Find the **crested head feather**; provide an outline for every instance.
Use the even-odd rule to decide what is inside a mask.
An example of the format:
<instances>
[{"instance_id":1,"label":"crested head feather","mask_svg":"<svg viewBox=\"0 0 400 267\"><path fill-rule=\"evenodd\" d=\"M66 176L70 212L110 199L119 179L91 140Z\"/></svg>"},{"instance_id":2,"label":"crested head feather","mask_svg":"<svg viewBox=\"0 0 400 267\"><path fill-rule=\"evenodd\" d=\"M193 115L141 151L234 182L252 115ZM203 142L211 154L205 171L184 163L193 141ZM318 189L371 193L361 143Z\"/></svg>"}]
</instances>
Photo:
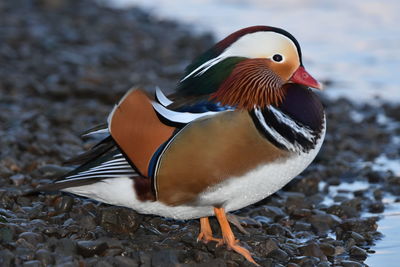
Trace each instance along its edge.
<instances>
[{"instance_id":1,"label":"crested head feather","mask_svg":"<svg viewBox=\"0 0 400 267\"><path fill-rule=\"evenodd\" d=\"M182 97L207 96L211 100L239 108L251 109L255 106L262 107L273 104L279 104L284 96L284 92L281 88L302 64L300 46L294 37L283 29L265 26L254 26L243 29L231 34L200 56L186 70L185 74L177 86L177 94ZM281 57L279 61L273 58L277 55Z\"/></svg>"}]
</instances>

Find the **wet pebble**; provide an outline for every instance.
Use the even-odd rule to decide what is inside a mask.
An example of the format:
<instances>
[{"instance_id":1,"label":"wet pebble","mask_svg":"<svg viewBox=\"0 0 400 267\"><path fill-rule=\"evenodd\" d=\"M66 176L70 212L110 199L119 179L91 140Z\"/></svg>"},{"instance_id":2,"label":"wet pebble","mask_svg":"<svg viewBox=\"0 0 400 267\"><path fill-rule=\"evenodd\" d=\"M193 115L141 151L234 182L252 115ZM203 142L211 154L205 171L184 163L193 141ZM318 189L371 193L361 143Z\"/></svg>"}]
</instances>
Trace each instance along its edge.
<instances>
[{"instance_id":1,"label":"wet pebble","mask_svg":"<svg viewBox=\"0 0 400 267\"><path fill-rule=\"evenodd\" d=\"M114 258L117 266L126 267L132 267L139 266L139 264L137 260L129 257L121 256L117 256Z\"/></svg>"},{"instance_id":2,"label":"wet pebble","mask_svg":"<svg viewBox=\"0 0 400 267\"><path fill-rule=\"evenodd\" d=\"M367 252L363 249L357 246L352 246L350 249L350 256L355 259L360 260L365 260L368 256Z\"/></svg>"},{"instance_id":3,"label":"wet pebble","mask_svg":"<svg viewBox=\"0 0 400 267\"><path fill-rule=\"evenodd\" d=\"M364 265L358 262L349 260L344 260L340 262L343 267L363 267Z\"/></svg>"},{"instance_id":4,"label":"wet pebble","mask_svg":"<svg viewBox=\"0 0 400 267\"><path fill-rule=\"evenodd\" d=\"M336 251L334 246L328 243L321 243L320 246L321 251L325 254L323 255L330 256L334 256Z\"/></svg>"},{"instance_id":5,"label":"wet pebble","mask_svg":"<svg viewBox=\"0 0 400 267\"><path fill-rule=\"evenodd\" d=\"M46 249L38 249L35 254L35 258L44 266L48 266L54 264L54 259L52 253L50 252Z\"/></svg>"},{"instance_id":6,"label":"wet pebble","mask_svg":"<svg viewBox=\"0 0 400 267\"><path fill-rule=\"evenodd\" d=\"M40 261L36 260L31 260L33 261L25 261L22 266L27 267L40 267L42 266Z\"/></svg>"},{"instance_id":7,"label":"wet pebble","mask_svg":"<svg viewBox=\"0 0 400 267\"><path fill-rule=\"evenodd\" d=\"M176 266L180 263L178 259L179 255L178 256L179 252L176 250L167 249L167 250L158 251L153 253L152 256L151 263L152 261L152 266L162 266L169 267Z\"/></svg>"},{"instance_id":8,"label":"wet pebble","mask_svg":"<svg viewBox=\"0 0 400 267\"><path fill-rule=\"evenodd\" d=\"M24 232L19 235L19 238L21 238L25 240L29 243L34 246L36 246L44 240L42 235L37 233L31 232Z\"/></svg>"},{"instance_id":9,"label":"wet pebble","mask_svg":"<svg viewBox=\"0 0 400 267\"><path fill-rule=\"evenodd\" d=\"M264 212L263 212L265 216L274 220L275 221L280 218L284 217L286 215L281 208L275 206L271 206L265 205L264 208Z\"/></svg>"},{"instance_id":10,"label":"wet pebble","mask_svg":"<svg viewBox=\"0 0 400 267\"><path fill-rule=\"evenodd\" d=\"M3 223L0 223L0 243L8 243L14 240L15 234L15 230L7 224Z\"/></svg>"},{"instance_id":11,"label":"wet pebble","mask_svg":"<svg viewBox=\"0 0 400 267\"><path fill-rule=\"evenodd\" d=\"M108 207L102 209L99 221L99 224L108 232L119 234L124 234L133 235L138 228L141 222L142 217L131 209L124 208L118 207Z\"/></svg>"},{"instance_id":12,"label":"wet pebble","mask_svg":"<svg viewBox=\"0 0 400 267\"><path fill-rule=\"evenodd\" d=\"M95 255L101 255L108 247L107 243L100 241L95 241L78 241L76 244L77 253L85 257L91 257Z\"/></svg>"},{"instance_id":13,"label":"wet pebble","mask_svg":"<svg viewBox=\"0 0 400 267\"><path fill-rule=\"evenodd\" d=\"M295 232L296 231L310 231L311 229L311 224L309 223L298 221L296 221L293 228Z\"/></svg>"},{"instance_id":14,"label":"wet pebble","mask_svg":"<svg viewBox=\"0 0 400 267\"><path fill-rule=\"evenodd\" d=\"M53 238L50 241L49 239L49 243L55 247L55 252L58 256L59 255L71 256L76 254L76 245L74 241L69 239L70 238L63 238L59 239Z\"/></svg>"},{"instance_id":15,"label":"wet pebble","mask_svg":"<svg viewBox=\"0 0 400 267\"><path fill-rule=\"evenodd\" d=\"M283 250L278 248L278 249L273 250L266 255L266 256L274 259L280 262L285 262L289 259L289 255Z\"/></svg>"},{"instance_id":16,"label":"wet pebble","mask_svg":"<svg viewBox=\"0 0 400 267\"><path fill-rule=\"evenodd\" d=\"M14 259L14 253L7 249L1 249L0 252L0 266L11 266Z\"/></svg>"},{"instance_id":17,"label":"wet pebble","mask_svg":"<svg viewBox=\"0 0 400 267\"><path fill-rule=\"evenodd\" d=\"M16 175L12 175L9 179L11 179L14 185L16 186L20 186L24 183L26 179L24 175L22 174L14 174Z\"/></svg>"},{"instance_id":18,"label":"wet pebble","mask_svg":"<svg viewBox=\"0 0 400 267\"><path fill-rule=\"evenodd\" d=\"M58 214L66 212L69 212L72 208L74 201L72 197L71 196L63 195L55 200L54 202L55 202L54 208L56 213Z\"/></svg>"},{"instance_id":19,"label":"wet pebble","mask_svg":"<svg viewBox=\"0 0 400 267\"><path fill-rule=\"evenodd\" d=\"M318 244L314 243L310 243L310 244L305 245L298 248L302 254L306 256L310 256L318 258L323 261L327 259L325 255Z\"/></svg>"},{"instance_id":20,"label":"wet pebble","mask_svg":"<svg viewBox=\"0 0 400 267\"><path fill-rule=\"evenodd\" d=\"M383 203L381 202L373 202L375 203L371 203L368 207L369 212L374 213L381 213L383 212L385 208Z\"/></svg>"},{"instance_id":21,"label":"wet pebble","mask_svg":"<svg viewBox=\"0 0 400 267\"><path fill-rule=\"evenodd\" d=\"M308 218L308 222L312 225L312 228L318 233L324 233L333 228L337 225L341 223L341 219L334 215L330 214L319 213L311 216Z\"/></svg>"}]
</instances>

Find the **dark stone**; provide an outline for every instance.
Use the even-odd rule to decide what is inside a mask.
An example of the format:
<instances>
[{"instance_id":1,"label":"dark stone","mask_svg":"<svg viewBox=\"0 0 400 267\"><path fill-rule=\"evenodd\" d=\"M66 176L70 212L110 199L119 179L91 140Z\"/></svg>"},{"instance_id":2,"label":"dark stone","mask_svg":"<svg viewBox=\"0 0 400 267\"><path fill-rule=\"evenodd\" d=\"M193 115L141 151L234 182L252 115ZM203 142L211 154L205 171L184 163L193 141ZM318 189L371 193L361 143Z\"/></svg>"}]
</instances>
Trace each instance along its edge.
<instances>
[{"instance_id":1,"label":"dark stone","mask_svg":"<svg viewBox=\"0 0 400 267\"><path fill-rule=\"evenodd\" d=\"M270 225L269 226L266 230L268 234L272 235L283 236L287 236L291 237L293 236L289 229L288 228L281 225L277 223L274 223Z\"/></svg>"},{"instance_id":2,"label":"dark stone","mask_svg":"<svg viewBox=\"0 0 400 267\"><path fill-rule=\"evenodd\" d=\"M299 256L291 259L291 261L292 261L300 266L316 266L317 263L320 262L319 258L310 256Z\"/></svg>"},{"instance_id":3,"label":"dark stone","mask_svg":"<svg viewBox=\"0 0 400 267\"><path fill-rule=\"evenodd\" d=\"M19 238L25 239L27 242L34 246L36 246L44 240L42 235L38 234L39 233L29 232L24 232L19 235Z\"/></svg>"},{"instance_id":4,"label":"dark stone","mask_svg":"<svg viewBox=\"0 0 400 267\"><path fill-rule=\"evenodd\" d=\"M20 186L24 183L26 179L24 175L22 174L15 174L8 178L12 180L14 185L16 186Z\"/></svg>"},{"instance_id":5,"label":"dark stone","mask_svg":"<svg viewBox=\"0 0 400 267\"><path fill-rule=\"evenodd\" d=\"M360 245L365 245L366 241L364 237L356 232L352 231L349 232L349 237L347 238L350 238L350 236L353 240L354 238L355 244ZM345 239L347 239L346 237Z\"/></svg>"},{"instance_id":6,"label":"dark stone","mask_svg":"<svg viewBox=\"0 0 400 267\"><path fill-rule=\"evenodd\" d=\"M357 246L352 246L349 252L351 257L358 260L364 260L368 257L368 253L363 249Z\"/></svg>"},{"instance_id":7,"label":"dark stone","mask_svg":"<svg viewBox=\"0 0 400 267\"><path fill-rule=\"evenodd\" d=\"M115 259L116 265L122 267L134 267L139 266L139 265L138 261L132 258L123 256L116 256Z\"/></svg>"},{"instance_id":8,"label":"dark stone","mask_svg":"<svg viewBox=\"0 0 400 267\"><path fill-rule=\"evenodd\" d=\"M325 254L323 255L330 256L334 256L335 254L335 247L332 245L328 243L321 243L320 246L321 251Z\"/></svg>"},{"instance_id":9,"label":"dark stone","mask_svg":"<svg viewBox=\"0 0 400 267\"><path fill-rule=\"evenodd\" d=\"M91 230L95 229L97 225L95 220L94 216L90 215L84 215L86 216L82 216L78 221L79 224L81 228L87 230Z\"/></svg>"},{"instance_id":10,"label":"dark stone","mask_svg":"<svg viewBox=\"0 0 400 267\"><path fill-rule=\"evenodd\" d=\"M381 202L375 202L373 203L368 206L369 212L374 213L381 213L383 212L385 208L383 203Z\"/></svg>"},{"instance_id":11,"label":"dark stone","mask_svg":"<svg viewBox=\"0 0 400 267\"><path fill-rule=\"evenodd\" d=\"M331 265L332 264L328 261L323 261L319 263L318 262L317 267L330 267Z\"/></svg>"},{"instance_id":12,"label":"dark stone","mask_svg":"<svg viewBox=\"0 0 400 267\"><path fill-rule=\"evenodd\" d=\"M133 235L138 228L143 217L131 209L119 207L108 207L101 210L101 214L99 220L99 224L108 232L119 234L124 234Z\"/></svg>"},{"instance_id":13,"label":"dark stone","mask_svg":"<svg viewBox=\"0 0 400 267\"><path fill-rule=\"evenodd\" d=\"M295 219L299 219L307 217L309 217L313 214L312 213L310 209L296 209L295 211L294 209L290 215Z\"/></svg>"},{"instance_id":14,"label":"dark stone","mask_svg":"<svg viewBox=\"0 0 400 267\"><path fill-rule=\"evenodd\" d=\"M318 193L319 189L318 187L320 179L317 177L306 177L302 178L296 178L291 181L286 187L285 185L285 190L293 191L302 193L306 196L310 196L315 194Z\"/></svg>"},{"instance_id":15,"label":"dark stone","mask_svg":"<svg viewBox=\"0 0 400 267\"><path fill-rule=\"evenodd\" d=\"M94 266L97 267L112 267L114 266L106 261L102 260L98 260Z\"/></svg>"},{"instance_id":16,"label":"dark stone","mask_svg":"<svg viewBox=\"0 0 400 267\"><path fill-rule=\"evenodd\" d=\"M286 215L281 208L275 206L271 206L265 205L264 208L264 212L267 217L272 218L275 222L278 219L283 217L286 216Z\"/></svg>"},{"instance_id":17,"label":"dark stone","mask_svg":"<svg viewBox=\"0 0 400 267\"><path fill-rule=\"evenodd\" d=\"M60 239L53 239L55 240L54 244L55 250L56 255L63 255L68 256L77 254L76 253L76 243L68 238L62 238Z\"/></svg>"},{"instance_id":18,"label":"dark stone","mask_svg":"<svg viewBox=\"0 0 400 267\"><path fill-rule=\"evenodd\" d=\"M76 243L77 253L85 257L91 257L95 255L101 255L108 247L107 243L100 241L95 241L79 241Z\"/></svg>"},{"instance_id":19,"label":"dark stone","mask_svg":"<svg viewBox=\"0 0 400 267\"><path fill-rule=\"evenodd\" d=\"M312 226L316 233L321 234L325 233L331 229L335 227L342 222L337 216L329 214L316 214L308 218L308 221Z\"/></svg>"},{"instance_id":20,"label":"dark stone","mask_svg":"<svg viewBox=\"0 0 400 267\"><path fill-rule=\"evenodd\" d=\"M25 261L22 266L27 267L41 267L41 262L37 260L32 260L30 261Z\"/></svg>"},{"instance_id":21,"label":"dark stone","mask_svg":"<svg viewBox=\"0 0 400 267\"><path fill-rule=\"evenodd\" d=\"M1 249L0 252L0 266L11 266L14 260L14 255L10 250L6 249Z\"/></svg>"},{"instance_id":22,"label":"dark stone","mask_svg":"<svg viewBox=\"0 0 400 267\"><path fill-rule=\"evenodd\" d=\"M20 246L16 248L14 252L16 260L18 258L24 261L27 261L34 260L34 253L31 248L29 248Z\"/></svg>"},{"instance_id":23,"label":"dark stone","mask_svg":"<svg viewBox=\"0 0 400 267\"><path fill-rule=\"evenodd\" d=\"M363 267L364 265L358 262L353 261L349 260L344 260L340 262L343 267Z\"/></svg>"},{"instance_id":24,"label":"dark stone","mask_svg":"<svg viewBox=\"0 0 400 267\"><path fill-rule=\"evenodd\" d=\"M324 254L320 248L318 244L314 243L310 243L310 244L305 245L298 248L302 255L316 257L323 261L327 260L326 256Z\"/></svg>"},{"instance_id":25,"label":"dark stone","mask_svg":"<svg viewBox=\"0 0 400 267\"><path fill-rule=\"evenodd\" d=\"M293 228L295 232L296 231L310 231L311 229L311 224L309 223L298 221L296 221Z\"/></svg>"},{"instance_id":26,"label":"dark stone","mask_svg":"<svg viewBox=\"0 0 400 267\"><path fill-rule=\"evenodd\" d=\"M202 262L206 262L210 260L212 258L210 253L208 253L197 249L193 251L193 259L198 263Z\"/></svg>"},{"instance_id":27,"label":"dark stone","mask_svg":"<svg viewBox=\"0 0 400 267\"><path fill-rule=\"evenodd\" d=\"M167 249L168 250L163 250L152 253L152 255L151 266L155 267L162 266L169 267L178 266L179 264L178 256L178 252L177 250Z\"/></svg>"},{"instance_id":28,"label":"dark stone","mask_svg":"<svg viewBox=\"0 0 400 267\"><path fill-rule=\"evenodd\" d=\"M379 219L376 217L367 217L369 218L364 218L348 219L344 221L339 226L345 231L353 231L359 233L367 232L372 231L376 231L378 226L376 222Z\"/></svg>"},{"instance_id":29,"label":"dark stone","mask_svg":"<svg viewBox=\"0 0 400 267\"><path fill-rule=\"evenodd\" d=\"M15 234L15 230L7 224L3 223L0 223L0 243L8 243L14 240Z\"/></svg>"},{"instance_id":30,"label":"dark stone","mask_svg":"<svg viewBox=\"0 0 400 267\"><path fill-rule=\"evenodd\" d=\"M71 210L74 202L73 198L70 196L65 195L60 197L55 200L55 204L54 208L57 215L58 214L68 212Z\"/></svg>"},{"instance_id":31,"label":"dark stone","mask_svg":"<svg viewBox=\"0 0 400 267\"><path fill-rule=\"evenodd\" d=\"M380 189L375 189L373 193L375 200L380 201L383 199L383 191Z\"/></svg>"},{"instance_id":32,"label":"dark stone","mask_svg":"<svg viewBox=\"0 0 400 267\"><path fill-rule=\"evenodd\" d=\"M371 171L366 174L369 183L377 183L381 182L389 176L384 172L380 171Z\"/></svg>"},{"instance_id":33,"label":"dark stone","mask_svg":"<svg viewBox=\"0 0 400 267\"><path fill-rule=\"evenodd\" d=\"M272 251L278 249L279 249L278 242L277 240L272 238L268 238L265 242L262 243L257 246L257 252L261 255L267 255Z\"/></svg>"},{"instance_id":34,"label":"dark stone","mask_svg":"<svg viewBox=\"0 0 400 267\"><path fill-rule=\"evenodd\" d=\"M272 258L280 262L285 262L289 259L289 255L283 250L278 248L279 249L276 249L267 254L267 258L268 257Z\"/></svg>"},{"instance_id":35,"label":"dark stone","mask_svg":"<svg viewBox=\"0 0 400 267\"><path fill-rule=\"evenodd\" d=\"M54 259L52 255L48 250L44 249L38 249L35 254L35 258L41 262L43 266L48 266L54 264Z\"/></svg>"}]
</instances>

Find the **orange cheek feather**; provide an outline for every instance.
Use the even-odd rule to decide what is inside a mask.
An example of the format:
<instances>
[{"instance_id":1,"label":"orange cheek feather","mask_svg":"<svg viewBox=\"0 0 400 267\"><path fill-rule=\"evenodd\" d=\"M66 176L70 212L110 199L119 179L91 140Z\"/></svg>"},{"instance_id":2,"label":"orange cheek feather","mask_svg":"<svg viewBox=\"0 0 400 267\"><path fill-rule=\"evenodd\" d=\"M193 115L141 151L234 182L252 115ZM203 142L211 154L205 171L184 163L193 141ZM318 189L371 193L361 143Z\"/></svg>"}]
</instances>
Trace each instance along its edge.
<instances>
[{"instance_id":1,"label":"orange cheek feather","mask_svg":"<svg viewBox=\"0 0 400 267\"><path fill-rule=\"evenodd\" d=\"M273 104L277 105L282 102L284 95L284 91L281 87L285 82L281 77L270 68L270 60L261 58L254 59L248 59L238 63L228 78L223 82L219 88L210 98L218 101L223 105L234 106L239 109L245 109L250 110L254 108L254 106L264 107Z\"/></svg>"}]
</instances>

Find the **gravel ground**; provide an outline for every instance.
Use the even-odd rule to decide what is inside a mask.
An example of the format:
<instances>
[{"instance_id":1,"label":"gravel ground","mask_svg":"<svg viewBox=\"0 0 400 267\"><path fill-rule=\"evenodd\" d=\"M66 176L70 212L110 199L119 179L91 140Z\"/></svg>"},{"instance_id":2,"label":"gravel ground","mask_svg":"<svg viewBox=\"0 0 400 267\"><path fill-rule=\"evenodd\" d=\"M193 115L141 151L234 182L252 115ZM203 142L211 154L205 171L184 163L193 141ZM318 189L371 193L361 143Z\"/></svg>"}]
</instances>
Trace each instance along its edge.
<instances>
[{"instance_id":1,"label":"gravel ground","mask_svg":"<svg viewBox=\"0 0 400 267\"><path fill-rule=\"evenodd\" d=\"M61 193L24 196L20 193L52 180L57 175L66 171L67 167L58 167L68 158L93 145L95 140L80 140L79 133L92 126L103 122L115 102L133 85L152 87L173 88L183 69L194 57L214 42L210 35L193 36L189 28L170 21L161 21L137 9L119 11L99 6L90 0L16 0L0 2L0 252L0 266L252 266L239 255L213 243L205 244L196 242L199 225L197 220L181 221L169 220L154 216L143 216L129 209L111 206ZM242 218L247 234L234 227L235 234L254 254L256 260L263 266L364 266L364 261L374 249L374 242L382 236L377 230L379 215L386 208L382 201L387 192L400 196L400 178L389 172L374 171L366 162L373 161L382 154L392 159L398 158L400 147L392 138L400 133L400 106L391 104L356 105L346 100L323 100L327 111L328 129L325 143L315 162L299 177L273 196L235 213ZM362 190L341 189L334 191L337 186L355 182L362 182L369 186ZM361 217L364 212L376 213L377 217ZM218 235L217 222L212 218L212 226Z\"/></svg>"}]
</instances>

